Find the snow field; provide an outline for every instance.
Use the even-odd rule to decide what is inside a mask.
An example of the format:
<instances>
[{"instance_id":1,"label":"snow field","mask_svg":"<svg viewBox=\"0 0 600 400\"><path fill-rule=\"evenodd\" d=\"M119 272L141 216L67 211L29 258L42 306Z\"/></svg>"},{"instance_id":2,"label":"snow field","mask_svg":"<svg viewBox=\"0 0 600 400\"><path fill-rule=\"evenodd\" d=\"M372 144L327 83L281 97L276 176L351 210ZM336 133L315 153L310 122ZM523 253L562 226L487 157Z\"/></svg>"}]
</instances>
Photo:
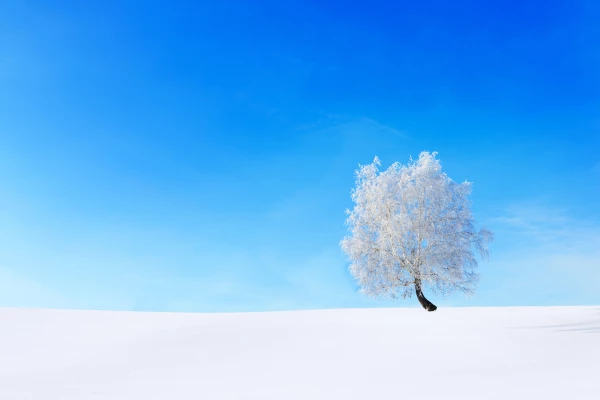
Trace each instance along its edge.
<instances>
[{"instance_id":1,"label":"snow field","mask_svg":"<svg viewBox=\"0 0 600 400\"><path fill-rule=\"evenodd\" d=\"M516 307L512 308L441 308L432 314L420 309L358 309L230 314L193 314L13 309L0 309L0 400L84 400L88 399L157 400L312 399L401 399L417 396L421 399L600 399L600 307Z\"/></svg>"}]
</instances>

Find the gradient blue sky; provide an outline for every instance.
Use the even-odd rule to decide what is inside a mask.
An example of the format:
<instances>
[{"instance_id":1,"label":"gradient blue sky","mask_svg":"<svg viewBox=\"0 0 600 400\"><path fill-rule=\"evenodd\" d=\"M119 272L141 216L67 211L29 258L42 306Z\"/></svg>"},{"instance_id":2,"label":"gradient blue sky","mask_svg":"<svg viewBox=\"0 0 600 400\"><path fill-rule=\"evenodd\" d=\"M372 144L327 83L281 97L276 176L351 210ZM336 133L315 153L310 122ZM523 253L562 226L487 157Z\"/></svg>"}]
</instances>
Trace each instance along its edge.
<instances>
[{"instance_id":1,"label":"gradient blue sky","mask_svg":"<svg viewBox=\"0 0 600 400\"><path fill-rule=\"evenodd\" d=\"M172 311L241 311L380 306L417 306L416 298L395 303L369 301L357 293L338 243L346 233L344 210L352 205L349 197L356 167L380 156L384 167L425 150L438 151L444 169L453 180L474 182L473 205L476 219L496 232L490 262L479 265L482 278L477 295L467 300L461 295L430 299L441 306L567 305L600 303L600 3L596 1L433 1L407 2L372 0L367 2L317 1L49 1L5 0L0 3L0 306Z\"/></svg>"}]
</instances>

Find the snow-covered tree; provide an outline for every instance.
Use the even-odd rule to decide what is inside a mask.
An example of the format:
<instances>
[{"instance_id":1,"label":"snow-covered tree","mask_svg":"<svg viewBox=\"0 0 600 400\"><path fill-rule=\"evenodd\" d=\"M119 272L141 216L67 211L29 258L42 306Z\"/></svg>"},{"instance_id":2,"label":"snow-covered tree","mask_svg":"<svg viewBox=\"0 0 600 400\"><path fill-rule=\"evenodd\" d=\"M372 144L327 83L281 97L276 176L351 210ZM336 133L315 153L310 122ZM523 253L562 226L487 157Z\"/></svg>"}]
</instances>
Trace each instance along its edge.
<instances>
[{"instance_id":1,"label":"snow-covered tree","mask_svg":"<svg viewBox=\"0 0 600 400\"><path fill-rule=\"evenodd\" d=\"M429 287L433 293L446 294L456 290L472 294L479 278L475 270L478 264L474 253L474 249L483 259L489 256L487 245L493 238L492 232L486 229L476 230L470 207L471 182L455 183L441 169L440 161L436 157L437 153L422 152L417 161L410 160L409 165L393 164L386 171L379 172L380 160L376 157L372 164L360 166L356 173L356 187L352 190L353 210L347 210L348 217L346 221L351 234L341 241L341 246L351 261L349 269L364 294L371 297L404 298L411 297L414 290L421 305L428 311L434 311L438 308L423 296L423 286Z\"/></svg>"}]
</instances>

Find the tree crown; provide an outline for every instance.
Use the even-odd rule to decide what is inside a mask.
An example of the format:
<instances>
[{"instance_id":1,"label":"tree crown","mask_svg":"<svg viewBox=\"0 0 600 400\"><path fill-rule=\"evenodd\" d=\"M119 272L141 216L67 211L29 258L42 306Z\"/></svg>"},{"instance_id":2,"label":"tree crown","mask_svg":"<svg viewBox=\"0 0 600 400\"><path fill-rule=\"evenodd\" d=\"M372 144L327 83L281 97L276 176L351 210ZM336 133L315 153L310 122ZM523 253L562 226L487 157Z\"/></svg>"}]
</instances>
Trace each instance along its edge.
<instances>
[{"instance_id":1,"label":"tree crown","mask_svg":"<svg viewBox=\"0 0 600 400\"><path fill-rule=\"evenodd\" d=\"M373 163L359 167L356 173L356 187L352 190L353 210L347 210L347 224L351 233L341 241L341 246L351 261L350 270L364 294L374 297L411 297L415 284L426 284L435 292L444 294L457 290L472 294L479 278L475 270L478 264L474 252L486 259L489 255L487 246L493 238L492 232L486 229L476 230L470 206L471 183L466 181L458 185L442 172L440 162L436 157L437 153L422 152L417 160L411 160L406 166L395 162L386 171L379 171L380 161L376 156Z\"/></svg>"}]
</instances>

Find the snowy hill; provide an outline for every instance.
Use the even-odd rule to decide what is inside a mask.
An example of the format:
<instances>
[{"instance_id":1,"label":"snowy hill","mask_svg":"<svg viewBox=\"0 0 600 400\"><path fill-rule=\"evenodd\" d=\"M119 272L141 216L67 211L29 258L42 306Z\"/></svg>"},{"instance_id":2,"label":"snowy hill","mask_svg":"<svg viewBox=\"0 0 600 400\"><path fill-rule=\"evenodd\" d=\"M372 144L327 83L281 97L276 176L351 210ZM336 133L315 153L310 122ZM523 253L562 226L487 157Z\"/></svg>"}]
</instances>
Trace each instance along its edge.
<instances>
[{"instance_id":1,"label":"snowy hill","mask_svg":"<svg viewBox=\"0 0 600 400\"><path fill-rule=\"evenodd\" d=\"M190 314L0 309L0 400L81 400L90 399L167 400L302 399L478 399L600 399L600 307L525 307L521 308L442 308L432 314L420 309L373 309L231 314Z\"/></svg>"}]
</instances>

